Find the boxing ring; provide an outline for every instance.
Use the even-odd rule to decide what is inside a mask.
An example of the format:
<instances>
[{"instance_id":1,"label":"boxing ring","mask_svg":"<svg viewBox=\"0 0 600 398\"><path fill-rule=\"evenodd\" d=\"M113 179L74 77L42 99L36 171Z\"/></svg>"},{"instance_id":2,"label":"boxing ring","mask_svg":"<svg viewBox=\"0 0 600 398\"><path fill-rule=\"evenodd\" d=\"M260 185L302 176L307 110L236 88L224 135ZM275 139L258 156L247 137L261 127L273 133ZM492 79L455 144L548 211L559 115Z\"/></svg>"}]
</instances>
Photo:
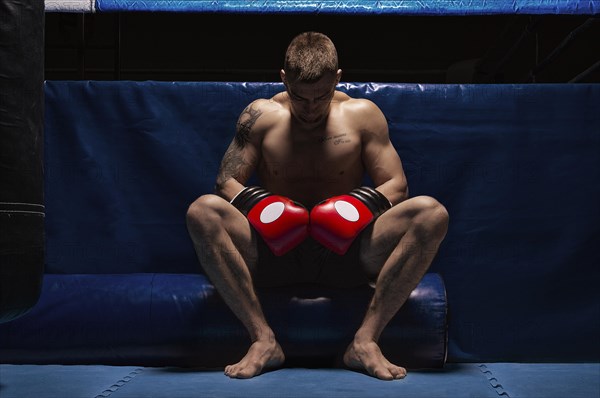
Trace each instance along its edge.
<instances>
[{"instance_id":1,"label":"boxing ring","mask_svg":"<svg viewBox=\"0 0 600 398\"><path fill-rule=\"evenodd\" d=\"M600 393L600 253L596 247L600 234L600 84L474 84L340 83L339 90L375 101L387 117L392 140L403 161L411 196L431 195L450 211L450 229L430 270L381 337L384 354L410 369L406 380L387 382L340 368L339 356L360 321L370 293L368 288L334 290L311 286L260 290L265 311L289 358L285 367L249 380L229 380L219 368L241 357L248 345L246 333L200 270L185 225L185 209L197 196L212 191L215 175L240 111L253 99L270 96L284 88L277 82L41 81L39 57L32 56L25 71L2 63L17 81L31 84L18 103L9 100L8 88L17 92L17 84L0 79L2 149L0 202L2 278L0 337L0 397L298 397L597 397ZM318 1L47 1L45 12L137 12L144 11L246 13L329 13L429 15L534 14L578 14L598 16L599 1L551 0L499 2L477 1ZM44 10L25 7L15 14L38 21ZM2 0L0 11L10 10L14 2ZM16 125L25 139L16 143ZM20 148L31 157L12 156ZM22 184L23 200L14 194ZM39 46L40 36L30 37Z\"/></svg>"}]
</instances>

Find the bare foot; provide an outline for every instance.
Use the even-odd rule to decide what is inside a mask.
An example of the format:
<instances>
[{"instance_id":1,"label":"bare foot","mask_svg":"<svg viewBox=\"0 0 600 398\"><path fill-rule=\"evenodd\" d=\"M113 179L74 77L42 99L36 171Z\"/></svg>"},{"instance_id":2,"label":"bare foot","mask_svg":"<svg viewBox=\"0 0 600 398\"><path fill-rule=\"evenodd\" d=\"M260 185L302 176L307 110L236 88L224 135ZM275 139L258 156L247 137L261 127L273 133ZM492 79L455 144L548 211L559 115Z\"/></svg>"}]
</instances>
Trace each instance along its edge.
<instances>
[{"instance_id":1,"label":"bare foot","mask_svg":"<svg viewBox=\"0 0 600 398\"><path fill-rule=\"evenodd\" d=\"M261 373L266 370L278 367L282 365L285 359L284 354L279 344L276 341L270 340L268 341L255 341L250 347L246 355L236 364L226 366L224 374L232 378L251 378Z\"/></svg>"},{"instance_id":2,"label":"bare foot","mask_svg":"<svg viewBox=\"0 0 600 398\"><path fill-rule=\"evenodd\" d=\"M406 375L406 369L391 363L384 357L378 345L373 341L369 341L362 343L355 340L348 347L343 357L344 364L350 368L358 370L363 370L367 372L372 376L384 380L403 379Z\"/></svg>"}]
</instances>

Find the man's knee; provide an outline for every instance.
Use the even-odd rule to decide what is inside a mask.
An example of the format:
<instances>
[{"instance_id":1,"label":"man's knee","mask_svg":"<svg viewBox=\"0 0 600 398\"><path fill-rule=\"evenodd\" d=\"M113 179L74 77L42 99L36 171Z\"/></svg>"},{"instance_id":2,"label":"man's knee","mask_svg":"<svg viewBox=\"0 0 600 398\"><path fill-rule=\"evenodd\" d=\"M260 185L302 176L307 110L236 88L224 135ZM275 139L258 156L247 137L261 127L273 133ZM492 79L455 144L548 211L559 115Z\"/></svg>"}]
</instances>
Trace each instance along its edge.
<instances>
[{"instance_id":1,"label":"man's knee","mask_svg":"<svg viewBox=\"0 0 600 398\"><path fill-rule=\"evenodd\" d=\"M449 222L449 215L447 210L440 202L433 198L428 196L420 196L413 199L415 202L412 204L417 208L412 222L416 232L430 239L434 238L443 239L447 231Z\"/></svg>"},{"instance_id":2,"label":"man's knee","mask_svg":"<svg viewBox=\"0 0 600 398\"><path fill-rule=\"evenodd\" d=\"M218 196L213 194L206 194L195 200L188 208L186 215L186 220L188 227L192 227L195 229L200 229L213 228L222 224L223 208L225 200Z\"/></svg>"}]
</instances>

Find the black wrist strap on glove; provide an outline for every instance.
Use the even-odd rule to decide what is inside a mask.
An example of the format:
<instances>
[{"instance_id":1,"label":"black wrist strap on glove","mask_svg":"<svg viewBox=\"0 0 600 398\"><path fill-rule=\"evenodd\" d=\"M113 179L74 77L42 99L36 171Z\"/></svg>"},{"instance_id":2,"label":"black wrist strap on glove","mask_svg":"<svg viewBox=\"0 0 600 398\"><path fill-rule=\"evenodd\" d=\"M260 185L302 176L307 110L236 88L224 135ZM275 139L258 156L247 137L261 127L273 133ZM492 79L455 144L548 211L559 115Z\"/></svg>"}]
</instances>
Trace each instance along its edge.
<instances>
[{"instance_id":1,"label":"black wrist strap on glove","mask_svg":"<svg viewBox=\"0 0 600 398\"><path fill-rule=\"evenodd\" d=\"M262 187L256 186L244 187L233 199L232 199L230 203L244 214L246 215L258 202L272 194Z\"/></svg>"},{"instance_id":2,"label":"black wrist strap on glove","mask_svg":"<svg viewBox=\"0 0 600 398\"><path fill-rule=\"evenodd\" d=\"M373 213L374 217L378 217L386 211L390 209L392 206L390 202L383 194L376 190L370 187L364 186L352 190L349 195L354 197L363 202L369 209Z\"/></svg>"}]
</instances>

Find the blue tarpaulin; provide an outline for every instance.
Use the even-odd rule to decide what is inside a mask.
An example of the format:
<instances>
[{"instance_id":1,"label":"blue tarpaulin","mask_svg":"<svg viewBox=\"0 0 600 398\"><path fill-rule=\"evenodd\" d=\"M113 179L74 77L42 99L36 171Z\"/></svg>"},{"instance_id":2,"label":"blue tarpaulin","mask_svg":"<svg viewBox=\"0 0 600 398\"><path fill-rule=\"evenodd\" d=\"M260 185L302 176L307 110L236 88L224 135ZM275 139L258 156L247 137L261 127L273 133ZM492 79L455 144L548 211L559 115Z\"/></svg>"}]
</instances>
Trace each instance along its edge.
<instances>
[{"instance_id":1,"label":"blue tarpaulin","mask_svg":"<svg viewBox=\"0 0 600 398\"><path fill-rule=\"evenodd\" d=\"M510 1L498 0L432 0L428 1L418 0L382 1L365 0L347 1L320 1L268 0L255 1L237 0L212 1L202 0L79 0L72 1L58 0L46 0L46 9L52 11L71 11L80 10L93 12L130 11L200 12L217 13L251 13L264 14L268 13L315 14L345 14L356 15L379 14L412 15L481 15L504 14L570 14L591 15L600 13L600 1L596 0L514 0Z\"/></svg>"}]
</instances>

